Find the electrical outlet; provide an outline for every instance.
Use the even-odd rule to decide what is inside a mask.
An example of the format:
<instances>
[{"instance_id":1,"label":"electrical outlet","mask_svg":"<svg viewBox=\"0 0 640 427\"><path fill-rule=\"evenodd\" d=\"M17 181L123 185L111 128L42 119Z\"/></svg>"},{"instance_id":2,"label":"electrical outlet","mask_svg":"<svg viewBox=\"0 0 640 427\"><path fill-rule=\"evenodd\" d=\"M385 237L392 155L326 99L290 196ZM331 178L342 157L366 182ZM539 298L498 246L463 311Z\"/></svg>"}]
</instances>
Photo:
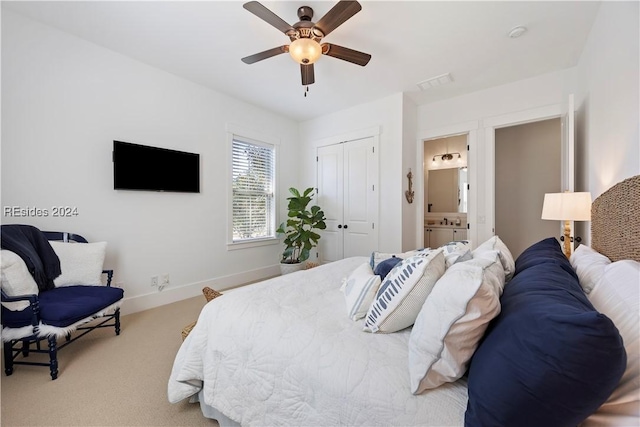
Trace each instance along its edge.
<instances>
[{"instance_id":1,"label":"electrical outlet","mask_svg":"<svg viewBox=\"0 0 640 427\"><path fill-rule=\"evenodd\" d=\"M161 276L161 284L164 288L164 286L168 286L170 282L169 275L170 274L166 273Z\"/></svg>"},{"instance_id":2,"label":"electrical outlet","mask_svg":"<svg viewBox=\"0 0 640 427\"><path fill-rule=\"evenodd\" d=\"M155 276L151 276L151 286L153 287L157 287L158 285L158 277L156 274Z\"/></svg>"}]
</instances>

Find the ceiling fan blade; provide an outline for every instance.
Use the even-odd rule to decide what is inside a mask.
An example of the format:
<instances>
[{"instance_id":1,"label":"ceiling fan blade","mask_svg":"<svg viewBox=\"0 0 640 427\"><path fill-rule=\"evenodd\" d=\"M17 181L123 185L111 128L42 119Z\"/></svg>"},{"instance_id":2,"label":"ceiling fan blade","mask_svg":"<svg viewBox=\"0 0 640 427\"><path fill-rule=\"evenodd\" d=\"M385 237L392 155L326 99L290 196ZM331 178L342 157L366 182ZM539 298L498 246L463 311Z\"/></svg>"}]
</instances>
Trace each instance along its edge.
<instances>
[{"instance_id":1,"label":"ceiling fan blade","mask_svg":"<svg viewBox=\"0 0 640 427\"><path fill-rule=\"evenodd\" d=\"M288 52L288 45L285 45L274 48L258 53L242 58L241 61L247 64L251 64L280 54Z\"/></svg>"},{"instance_id":2,"label":"ceiling fan blade","mask_svg":"<svg viewBox=\"0 0 640 427\"><path fill-rule=\"evenodd\" d=\"M362 66L366 66L371 58L371 55L348 48L333 44L327 43L322 43L322 54L330 56L353 63Z\"/></svg>"},{"instance_id":3,"label":"ceiling fan blade","mask_svg":"<svg viewBox=\"0 0 640 427\"><path fill-rule=\"evenodd\" d=\"M314 83L315 82L314 71L314 65L312 64L301 64L301 68L302 84L303 86L307 86Z\"/></svg>"},{"instance_id":4,"label":"ceiling fan blade","mask_svg":"<svg viewBox=\"0 0 640 427\"><path fill-rule=\"evenodd\" d=\"M257 1L251 1L244 4L243 7L247 10L284 33L288 35L288 33L294 33L297 31L293 27L278 16L270 10Z\"/></svg>"},{"instance_id":5,"label":"ceiling fan blade","mask_svg":"<svg viewBox=\"0 0 640 427\"><path fill-rule=\"evenodd\" d=\"M362 8L358 1L351 1L341 0L315 24L315 27L321 30L325 37L339 26L361 10Z\"/></svg>"}]
</instances>

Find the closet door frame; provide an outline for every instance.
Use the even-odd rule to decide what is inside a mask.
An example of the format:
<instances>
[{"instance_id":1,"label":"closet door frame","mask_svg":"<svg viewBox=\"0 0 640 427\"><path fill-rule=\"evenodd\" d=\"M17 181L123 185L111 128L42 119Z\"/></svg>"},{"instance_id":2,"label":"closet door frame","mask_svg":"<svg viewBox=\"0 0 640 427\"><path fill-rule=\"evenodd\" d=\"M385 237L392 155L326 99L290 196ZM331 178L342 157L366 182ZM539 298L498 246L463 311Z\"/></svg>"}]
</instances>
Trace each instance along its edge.
<instances>
[{"instance_id":1,"label":"closet door frame","mask_svg":"<svg viewBox=\"0 0 640 427\"><path fill-rule=\"evenodd\" d=\"M333 145L342 144L352 141L364 139L368 138L372 138L373 150L371 175L368 179L371 183L374 196L372 200L373 206L371 206L371 221L372 225L371 234L371 241L372 251L378 250L379 241L379 205L380 201L379 180L379 154L380 136L381 130L379 126L373 127L346 133L326 138L315 143L316 147L316 158L318 161L318 152L321 148ZM318 246L318 258L320 262L325 263L322 254L322 238ZM316 162L316 190L319 190L318 175L318 162ZM318 194L316 194L316 203L318 199Z\"/></svg>"},{"instance_id":2,"label":"closet door frame","mask_svg":"<svg viewBox=\"0 0 640 427\"><path fill-rule=\"evenodd\" d=\"M569 94L567 103L551 105L498 116L485 119L481 122L485 132L485 162L488 173L486 190L485 194L487 210L487 225L481 238L485 240L492 236L495 232L495 129L557 118L561 118L562 128L562 151L561 172L563 189L573 191L575 171L574 152L574 108L573 95Z\"/></svg>"}]
</instances>

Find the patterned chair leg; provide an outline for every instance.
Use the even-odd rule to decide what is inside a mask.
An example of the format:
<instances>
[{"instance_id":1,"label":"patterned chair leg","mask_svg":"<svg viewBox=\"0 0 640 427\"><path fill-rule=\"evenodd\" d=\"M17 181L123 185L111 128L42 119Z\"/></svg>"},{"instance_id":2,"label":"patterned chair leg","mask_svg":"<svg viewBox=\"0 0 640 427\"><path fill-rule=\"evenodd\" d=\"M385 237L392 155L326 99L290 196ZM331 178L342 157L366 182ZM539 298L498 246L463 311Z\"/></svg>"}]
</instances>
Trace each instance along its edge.
<instances>
[{"instance_id":1,"label":"patterned chair leg","mask_svg":"<svg viewBox=\"0 0 640 427\"><path fill-rule=\"evenodd\" d=\"M117 336L118 334L119 336L121 327L120 326L120 310L121 309L117 308L114 314L115 316L115 330Z\"/></svg>"},{"instance_id":2,"label":"patterned chair leg","mask_svg":"<svg viewBox=\"0 0 640 427\"><path fill-rule=\"evenodd\" d=\"M13 348L13 341L9 341L4 343L4 355L5 369L5 373L8 377L9 376L13 373L13 356L12 352Z\"/></svg>"},{"instance_id":3,"label":"patterned chair leg","mask_svg":"<svg viewBox=\"0 0 640 427\"><path fill-rule=\"evenodd\" d=\"M50 361L50 373L53 381L57 378L58 374L57 348L56 336L48 336L48 345Z\"/></svg>"}]
</instances>

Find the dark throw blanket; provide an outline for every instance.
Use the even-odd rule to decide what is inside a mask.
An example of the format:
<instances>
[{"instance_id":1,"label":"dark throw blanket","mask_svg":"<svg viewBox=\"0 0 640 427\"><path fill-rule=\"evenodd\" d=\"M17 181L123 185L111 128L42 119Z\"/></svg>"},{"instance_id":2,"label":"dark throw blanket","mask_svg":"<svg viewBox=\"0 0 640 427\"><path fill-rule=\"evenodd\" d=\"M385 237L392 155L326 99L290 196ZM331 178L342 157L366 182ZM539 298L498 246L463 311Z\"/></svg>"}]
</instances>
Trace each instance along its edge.
<instances>
[{"instance_id":1,"label":"dark throw blanket","mask_svg":"<svg viewBox=\"0 0 640 427\"><path fill-rule=\"evenodd\" d=\"M55 288L53 280L61 274L60 261L44 234L38 228L27 225L10 224L1 226L1 248L12 251L21 257L24 261L37 284L40 291L44 291Z\"/></svg>"}]
</instances>

